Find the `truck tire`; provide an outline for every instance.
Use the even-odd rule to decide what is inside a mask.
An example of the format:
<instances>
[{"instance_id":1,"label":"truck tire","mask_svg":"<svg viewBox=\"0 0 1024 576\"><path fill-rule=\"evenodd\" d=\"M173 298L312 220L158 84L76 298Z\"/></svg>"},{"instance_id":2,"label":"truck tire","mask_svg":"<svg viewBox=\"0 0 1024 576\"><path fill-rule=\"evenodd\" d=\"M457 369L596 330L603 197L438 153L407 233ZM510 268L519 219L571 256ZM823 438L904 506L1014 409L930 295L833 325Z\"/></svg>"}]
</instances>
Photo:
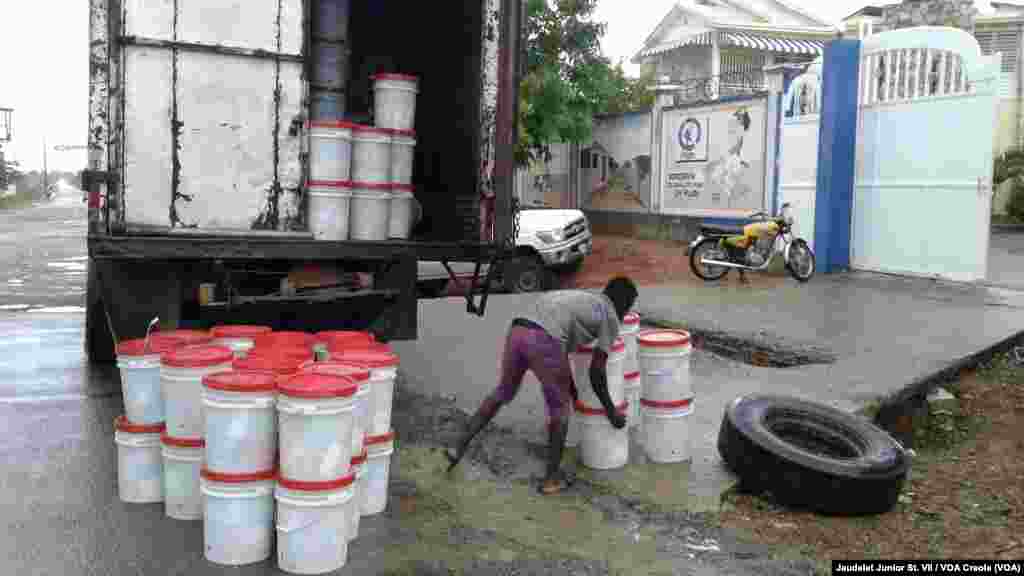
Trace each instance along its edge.
<instances>
[{"instance_id":1,"label":"truck tire","mask_svg":"<svg viewBox=\"0 0 1024 576\"><path fill-rule=\"evenodd\" d=\"M110 329L101 294L99 280L95 265L89 259L87 273L86 310L84 342L85 351L88 361L95 364L104 364L113 363L116 359L116 353L113 334Z\"/></svg>"},{"instance_id":2,"label":"truck tire","mask_svg":"<svg viewBox=\"0 0 1024 576\"><path fill-rule=\"evenodd\" d=\"M901 445L885 431L861 417L823 405L793 398L763 395L739 397L726 407L718 439L718 451L728 467L740 478L740 488L754 492L770 492L778 502L790 506L812 510L823 514L849 516L879 514L890 510L896 503L909 469L909 459Z\"/></svg>"},{"instance_id":3,"label":"truck tire","mask_svg":"<svg viewBox=\"0 0 1024 576\"><path fill-rule=\"evenodd\" d=\"M504 287L508 292L517 293L530 293L548 290L552 282L552 273L546 267L543 261L536 255L522 255L506 261L503 272Z\"/></svg>"}]
</instances>

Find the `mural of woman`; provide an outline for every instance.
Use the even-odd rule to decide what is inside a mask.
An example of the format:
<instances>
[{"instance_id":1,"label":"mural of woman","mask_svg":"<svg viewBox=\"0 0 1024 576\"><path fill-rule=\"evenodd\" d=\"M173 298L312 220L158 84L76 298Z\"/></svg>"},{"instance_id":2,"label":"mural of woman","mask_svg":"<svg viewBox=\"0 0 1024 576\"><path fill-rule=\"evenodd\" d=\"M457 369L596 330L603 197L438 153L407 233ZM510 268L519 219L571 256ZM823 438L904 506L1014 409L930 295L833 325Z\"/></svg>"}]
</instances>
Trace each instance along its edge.
<instances>
[{"instance_id":1,"label":"mural of woman","mask_svg":"<svg viewBox=\"0 0 1024 576\"><path fill-rule=\"evenodd\" d=\"M728 129L729 146L725 154L706 165L706 181L712 183L718 191L726 196L727 207L731 207L731 202L733 198L745 196L749 191L749 187L742 181L743 171L751 165L743 157L743 143L745 134L749 131L751 124L751 118L747 108L740 108L730 117Z\"/></svg>"}]
</instances>

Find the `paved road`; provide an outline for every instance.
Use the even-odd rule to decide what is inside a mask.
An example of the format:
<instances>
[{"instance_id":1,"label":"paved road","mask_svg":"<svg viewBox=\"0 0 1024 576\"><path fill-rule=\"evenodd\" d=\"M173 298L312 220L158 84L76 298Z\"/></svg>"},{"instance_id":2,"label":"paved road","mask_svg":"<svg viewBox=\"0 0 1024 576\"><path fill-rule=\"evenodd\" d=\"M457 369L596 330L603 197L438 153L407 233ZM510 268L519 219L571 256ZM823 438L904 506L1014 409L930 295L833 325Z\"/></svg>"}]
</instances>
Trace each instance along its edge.
<instances>
[{"instance_id":1,"label":"paved road","mask_svg":"<svg viewBox=\"0 0 1024 576\"><path fill-rule=\"evenodd\" d=\"M448 574L450 569L477 574L605 574L611 572L712 575L730 573L774 575L808 573L808 561L775 560L772 551L722 532L704 518L686 513L686 466L653 468L637 465L627 474L585 475L570 495L550 500L533 493L531 476L539 472L543 450L529 440L541 426L536 418L540 397L532 386L502 418L511 427L486 434L454 478L443 476L437 446L451 442L467 418L464 409L494 382L493 333L503 331L507 314L523 303L518 296L498 296L490 299L496 313L482 319L468 316L460 299L421 302L422 343L401 343L404 377L395 402L395 425L401 447L393 463L391 505L384 515L362 520L359 539L349 548L349 565L339 574ZM0 216L0 341L0 458L5 463L0 498L7 537L0 540L0 555L9 574L103 574L281 574L273 561L237 569L218 567L204 560L202 524L173 521L163 516L162 505L128 505L118 501L112 420L124 411L116 371L87 366L81 343L84 315L85 213L76 197ZM636 502L649 502L655 493L659 502L677 495L684 510L652 515ZM492 353L475 354L437 327L446 322L456 335ZM459 375L442 384L437 381L453 366Z\"/></svg>"},{"instance_id":2,"label":"paved road","mask_svg":"<svg viewBox=\"0 0 1024 576\"><path fill-rule=\"evenodd\" d=\"M988 277L989 281L995 284L1024 288L1024 232L1016 231L1014 232L999 232L993 233L990 243L989 266L989 272Z\"/></svg>"}]
</instances>

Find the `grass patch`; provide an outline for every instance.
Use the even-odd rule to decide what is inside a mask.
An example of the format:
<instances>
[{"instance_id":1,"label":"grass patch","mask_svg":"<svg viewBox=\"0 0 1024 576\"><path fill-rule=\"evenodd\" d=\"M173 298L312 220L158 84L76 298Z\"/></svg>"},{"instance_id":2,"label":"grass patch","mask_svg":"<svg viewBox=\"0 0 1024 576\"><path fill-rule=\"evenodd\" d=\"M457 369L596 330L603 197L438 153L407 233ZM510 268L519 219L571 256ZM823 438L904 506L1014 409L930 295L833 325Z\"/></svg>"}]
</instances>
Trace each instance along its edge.
<instances>
[{"instance_id":1,"label":"grass patch","mask_svg":"<svg viewBox=\"0 0 1024 576\"><path fill-rule=\"evenodd\" d=\"M32 205L33 200L31 196L26 194L15 194L17 195L4 197L0 198L0 210L17 209L29 207Z\"/></svg>"}]
</instances>

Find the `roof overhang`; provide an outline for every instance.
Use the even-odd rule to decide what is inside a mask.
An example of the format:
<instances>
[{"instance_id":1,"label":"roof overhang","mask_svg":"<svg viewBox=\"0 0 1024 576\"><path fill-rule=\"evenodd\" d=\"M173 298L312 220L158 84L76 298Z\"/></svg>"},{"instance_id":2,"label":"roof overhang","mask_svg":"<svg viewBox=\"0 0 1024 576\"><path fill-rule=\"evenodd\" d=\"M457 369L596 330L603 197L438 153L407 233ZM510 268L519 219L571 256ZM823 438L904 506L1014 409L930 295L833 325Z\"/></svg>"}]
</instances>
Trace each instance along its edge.
<instances>
[{"instance_id":1,"label":"roof overhang","mask_svg":"<svg viewBox=\"0 0 1024 576\"><path fill-rule=\"evenodd\" d=\"M688 46L712 46L713 34L718 34L720 46L733 46L784 54L822 55L826 44L837 37L839 33L838 29L824 29L820 31L804 29L791 29L795 31L799 30L800 34L795 34L784 29L744 25L742 26L731 25L727 28L711 29L695 32L685 38L659 44L643 50L634 58L633 63L641 63L644 59L673 51Z\"/></svg>"}]
</instances>

